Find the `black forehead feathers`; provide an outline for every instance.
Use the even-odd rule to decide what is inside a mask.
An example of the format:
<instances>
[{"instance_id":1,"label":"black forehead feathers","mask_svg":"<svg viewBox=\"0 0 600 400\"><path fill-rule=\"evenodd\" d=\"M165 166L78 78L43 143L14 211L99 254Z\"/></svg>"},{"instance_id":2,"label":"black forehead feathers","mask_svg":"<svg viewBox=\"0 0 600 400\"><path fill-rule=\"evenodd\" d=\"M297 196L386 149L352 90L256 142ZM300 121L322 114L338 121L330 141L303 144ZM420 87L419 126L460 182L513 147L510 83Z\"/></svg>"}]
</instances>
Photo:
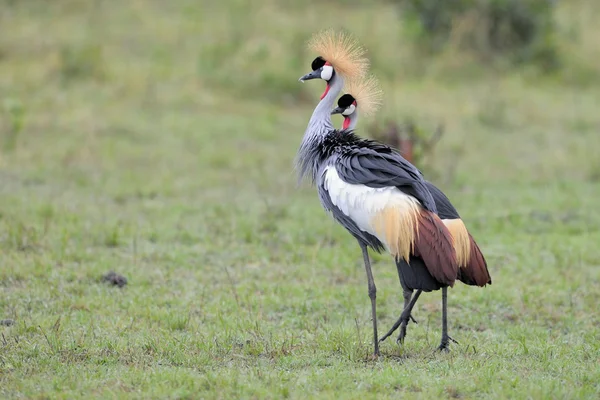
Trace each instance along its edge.
<instances>
[{"instance_id":1,"label":"black forehead feathers","mask_svg":"<svg viewBox=\"0 0 600 400\"><path fill-rule=\"evenodd\" d=\"M326 62L326 61L323 57L319 56L312 61L311 67L313 71L314 71L324 66Z\"/></svg>"},{"instance_id":2,"label":"black forehead feathers","mask_svg":"<svg viewBox=\"0 0 600 400\"><path fill-rule=\"evenodd\" d=\"M338 106L342 108L346 108L353 104L353 103L355 100L355 99L352 95L348 94L345 94L339 98L338 102Z\"/></svg>"}]
</instances>

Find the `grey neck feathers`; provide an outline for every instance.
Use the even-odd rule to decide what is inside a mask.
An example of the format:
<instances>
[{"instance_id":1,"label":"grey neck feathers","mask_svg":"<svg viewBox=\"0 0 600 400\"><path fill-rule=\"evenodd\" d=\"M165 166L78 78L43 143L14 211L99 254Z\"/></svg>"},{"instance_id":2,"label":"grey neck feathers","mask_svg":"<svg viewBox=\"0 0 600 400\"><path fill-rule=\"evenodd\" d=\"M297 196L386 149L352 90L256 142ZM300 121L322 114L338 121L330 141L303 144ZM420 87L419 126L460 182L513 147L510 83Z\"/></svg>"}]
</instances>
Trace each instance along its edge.
<instances>
[{"instance_id":1,"label":"grey neck feathers","mask_svg":"<svg viewBox=\"0 0 600 400\"><path fill-rule=\"evenodd\" d=\"M342 90L344 85L344 79L340 74L335 74L329 82L330 87L328 92L316 107L310 119L299 149L297 154L296 163L300 179L306 176L310 176L314 182L319 166L320 160L318 156L318 148L323 138L334 129L331 119L331 111L335 101Z\"/></svg>"}]
</instances>

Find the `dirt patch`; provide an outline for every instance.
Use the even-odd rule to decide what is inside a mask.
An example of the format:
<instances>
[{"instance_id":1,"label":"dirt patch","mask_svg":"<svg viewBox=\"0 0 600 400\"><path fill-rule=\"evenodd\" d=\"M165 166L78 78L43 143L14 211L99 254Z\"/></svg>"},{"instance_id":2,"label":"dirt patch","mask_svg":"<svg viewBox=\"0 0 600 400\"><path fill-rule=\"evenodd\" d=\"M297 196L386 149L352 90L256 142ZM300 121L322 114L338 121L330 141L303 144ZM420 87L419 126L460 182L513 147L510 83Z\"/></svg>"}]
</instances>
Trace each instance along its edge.
<instances>
[{"instance_id":1,"label":"dirt patch","mask_svg":"<svg viewBox=\"0 0 600 400\"><path fill-rule=\"evenodd\" d=\"M106 274L102 277L102 281L112 285L117 286L121 288L127 285L127 278L113 271L110 271L110 272Z\"/></svg>"}]
</instances>

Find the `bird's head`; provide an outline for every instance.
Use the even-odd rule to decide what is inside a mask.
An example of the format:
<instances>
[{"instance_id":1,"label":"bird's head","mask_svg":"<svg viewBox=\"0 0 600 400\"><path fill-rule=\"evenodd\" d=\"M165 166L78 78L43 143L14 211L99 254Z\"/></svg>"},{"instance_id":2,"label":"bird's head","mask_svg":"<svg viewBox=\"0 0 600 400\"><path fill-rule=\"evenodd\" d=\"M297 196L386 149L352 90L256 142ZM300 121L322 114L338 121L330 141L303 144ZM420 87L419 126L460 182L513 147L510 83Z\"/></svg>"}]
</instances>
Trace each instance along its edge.
<instances>
[{"instance_id":1,"label":"bird's head","mask_svg":"<svg viewBox=\"0 0 600 400\"><path fill-rule=\"evenodd\" d=\"M355 98L350 94L345 94L339 98L337 104L338 106L331 111L331 114L340 114L344 116L344 120L342 128L346 129L349 127L352 117L356 110L357 106L357 102Z\"/></svg>"},{"instance_id":2,"label":"bird's head","mask_svg":"<svg viewBox=\"0 0 600 400\"><path fill-rule=\"evenodd\" d=\"M380 88L378 80L373 76L347 81L345 89L345 94L339 98L337 105L331 112L331 114L340 114L344 116L343 129L354 128L358 117L358 112L367 117L373 116L381 106L383 93Z\"/></svg>"},{"instance_id":3,"label":"bird's head","mask_svg":"<svg viewBox=\"0 0 600 400\"><path fill-rule=\"evenodd\" d=\"M313 60L311 64L312 72L307 73L298 80L301 82L308 80L317 79L322 79L328 82L333 78L335 72L333 67L331 63L327 61L322 57L318 56Z\"/></svg>"},{"instance_id":4,"label":"bird's head","mask_svg":"<svg viewBox=\"0 0 600 400\"><path fill-rule=\"evenodd\" d=\"M336 32L332 28L313 35L308 44L308 48L314 53L319 54L311 64L312 71L302 76L299 81L303 82L307 80L320 79L327 81L327 87L325 93L320 97L323 98L327 93L330 86L337 76L341 76L347 79L357 79L364 76L369 66L369 62L365 56L365 50L354 38L343 32Z\"/></svg>"}]
</instances>

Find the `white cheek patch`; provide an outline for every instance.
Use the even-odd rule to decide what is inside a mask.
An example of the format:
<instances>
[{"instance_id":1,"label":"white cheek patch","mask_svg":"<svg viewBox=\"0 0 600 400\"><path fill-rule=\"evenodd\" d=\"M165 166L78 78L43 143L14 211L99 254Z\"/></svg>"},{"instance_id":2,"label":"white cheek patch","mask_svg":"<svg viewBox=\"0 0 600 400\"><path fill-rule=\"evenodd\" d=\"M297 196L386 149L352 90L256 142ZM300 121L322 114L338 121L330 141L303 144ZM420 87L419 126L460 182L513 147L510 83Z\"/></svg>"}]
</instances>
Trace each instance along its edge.
<instances>
[{"instance_id":1,"label":"white cheek patch","mask_svg":"<svg viewBox=\"0 0 600 400\"><path fill-rule=\"evenodd\" d=\"M329 65L322 66L321 79L328 81L332 78L333 72L333 67Z\"/></svg>"},{"instance_id":2,"label":"white cheek patch","mask_svg":"<svg viewBox=\"0 0 600 400\"><path fill-rule=\"evenodd\" d=\"M351 115L355 110L356 108L357 107L353 104L352 104L342 112L342 115L347 116Z\"/></svg>"}]
</instances>

